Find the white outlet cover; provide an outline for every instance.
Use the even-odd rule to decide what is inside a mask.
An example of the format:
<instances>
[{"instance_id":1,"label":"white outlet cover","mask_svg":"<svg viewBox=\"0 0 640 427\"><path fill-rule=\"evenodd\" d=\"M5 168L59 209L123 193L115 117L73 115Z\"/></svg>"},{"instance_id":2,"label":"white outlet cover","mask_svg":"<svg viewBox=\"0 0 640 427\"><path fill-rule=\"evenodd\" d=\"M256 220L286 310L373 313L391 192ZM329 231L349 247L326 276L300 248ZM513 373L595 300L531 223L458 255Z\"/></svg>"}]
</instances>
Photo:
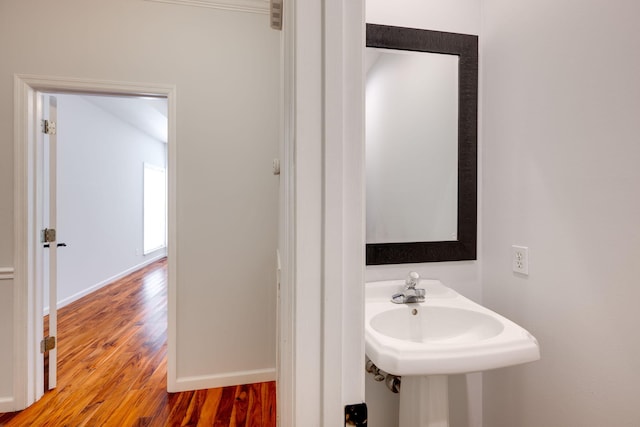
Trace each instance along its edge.
<instances>
[{"instance_id":1,"label":"white outlet cover","mask_svg":"<svg viewBox=\"0 0 640 427\"><path fill-rule=\"evenodd\" d=\"M511 252L512 266L512 270L517 273L524 275L528 275L528 247L513 245Z\"/></svg>"}]
</instances>

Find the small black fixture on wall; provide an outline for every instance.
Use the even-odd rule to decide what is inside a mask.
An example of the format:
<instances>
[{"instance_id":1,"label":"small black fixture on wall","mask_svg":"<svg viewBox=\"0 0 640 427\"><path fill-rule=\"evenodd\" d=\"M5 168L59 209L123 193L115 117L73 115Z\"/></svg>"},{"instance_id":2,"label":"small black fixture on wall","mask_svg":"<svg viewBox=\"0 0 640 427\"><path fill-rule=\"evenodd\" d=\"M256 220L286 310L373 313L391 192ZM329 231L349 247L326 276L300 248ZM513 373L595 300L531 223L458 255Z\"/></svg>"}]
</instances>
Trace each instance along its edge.
<instances>
[{"instance_id":1,"label":"small black fixture on wall","mask_svg":"<svg viewBox=\"0 0 640 427\"><path fill-rule=\"evenodd\" d=\"M362 403L358 404L350 405L345 406L345 427L366 427L367 425L368 412L366 403Z\"/></svg>"}]
</instances>

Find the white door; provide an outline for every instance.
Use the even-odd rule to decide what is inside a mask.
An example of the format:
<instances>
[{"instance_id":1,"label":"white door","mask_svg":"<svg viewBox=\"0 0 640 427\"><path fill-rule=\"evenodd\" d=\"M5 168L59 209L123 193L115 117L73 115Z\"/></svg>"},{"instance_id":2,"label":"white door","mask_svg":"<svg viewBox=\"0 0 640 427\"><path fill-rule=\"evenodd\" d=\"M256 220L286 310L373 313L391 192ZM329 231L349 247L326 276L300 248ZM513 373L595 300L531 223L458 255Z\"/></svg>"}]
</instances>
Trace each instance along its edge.
<instances>
[{"instance_id":1,"label":"white door","mask_svg":"<svg viewBox=\"0 0 640 427\"><path fill-rule=\"evenodd\" d=\"M57 122L57 101L55 97L50 95L41 95L43 116L42 130L44 134L42 151L43 183L42 199L43 205L43 214L42 223L45 227L40 237L43 251L43 294L48 301L44 300L44 305L49 307L48 328L48 333L41 346L41 351L48 355L49 361L48 367L49 373L46 391L55 388L57 383L57 254L58 248L66 244L58 243L57 236L57 144L56 128Z\"/></svg>"}]
</instances>

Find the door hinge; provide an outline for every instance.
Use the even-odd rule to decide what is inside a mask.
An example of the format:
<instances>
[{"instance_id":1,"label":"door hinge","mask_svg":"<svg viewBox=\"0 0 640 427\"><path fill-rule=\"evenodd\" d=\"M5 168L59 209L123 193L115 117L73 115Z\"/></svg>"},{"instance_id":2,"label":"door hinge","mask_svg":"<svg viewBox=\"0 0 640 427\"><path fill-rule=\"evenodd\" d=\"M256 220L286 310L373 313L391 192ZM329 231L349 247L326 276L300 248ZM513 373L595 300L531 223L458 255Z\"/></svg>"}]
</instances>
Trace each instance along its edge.
<instances>
[{"instance_id":1,"label":"door hinge","mask_svg":"<svg viewBox=\"0 0 640 427\"><path fill-rule=\"evenodd\" d=\"M44 243L48 243L55 242L56 240L56 231L55 229L51 229L45 228L47 229L42 230L41 238L41 242Z\"/></svg>"},{"instance_id":2,"label":"door hinge","mask_svg":"<svg viewBox=\"0 0 640 427\"><path fill-rule=\"evenodd\" d=\"M368 412L366 403L358 403L360 404L348 405L345 406L345 426L366 427L367 425Z\"/></svg>"},{"instance_id":3,"label":"door hinge","mask_svg":"<svg viewBox=\"0 0 640 427\"><path fill-rule=\"evenodd\" d=\"M48 351L52 350L56 348L56 337L54 336L49 336L44 338L41 342L41 353L44 353Z\"/></svg>"},{"instance_id":4,"label":"door hinge","mask_svg":"<svg viewBox=\"0 0 640 427\"><path fill-rule=\"evenodd\" d=\"M53 135L56 134L56 122L48 120L43 120L42 123L42 132L49 135Z\"/></svg>"}]
</instances>

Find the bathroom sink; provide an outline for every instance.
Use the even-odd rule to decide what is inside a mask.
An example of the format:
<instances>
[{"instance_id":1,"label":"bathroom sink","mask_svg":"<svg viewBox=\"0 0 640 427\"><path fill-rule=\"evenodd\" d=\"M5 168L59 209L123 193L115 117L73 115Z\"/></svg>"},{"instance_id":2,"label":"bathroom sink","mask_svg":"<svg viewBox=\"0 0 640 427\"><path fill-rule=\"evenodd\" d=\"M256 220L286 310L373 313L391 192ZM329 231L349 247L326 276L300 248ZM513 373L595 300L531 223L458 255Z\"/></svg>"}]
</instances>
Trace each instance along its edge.
<instances>
[{"instance_id":1,"label":"bathroom sink","mask_svg":"<svg viewBox=\"0 0 640 427\"><path fill-rule=\"evenodd\" d=\"M475 372L539 360L540 355L537 340L523 328L508 319L466 298L435 280L422 280L420 285L426 289L426 301L421 303L395 304L390 301L390 296L402 289L402 281L375 282L367 284L365 300L365 347L367 356L382 370L395 375L442 375Z\"/></svg>"},{"instance_id":2,"label":"bathroom sink","mask_svg":"<svg viewBox=\"0 0 640 427\"><path fill-rule=\"evenodd\" d=\"M424 305L417 304L416 308L400 307L380 312L371 318L370 324L373 329L381 334L394 339L420 343L447 344L458 344L473 343L494 337L504 330L503 324L491 316L484 313L459 308Z\"/></svg>"}]
</instances>

